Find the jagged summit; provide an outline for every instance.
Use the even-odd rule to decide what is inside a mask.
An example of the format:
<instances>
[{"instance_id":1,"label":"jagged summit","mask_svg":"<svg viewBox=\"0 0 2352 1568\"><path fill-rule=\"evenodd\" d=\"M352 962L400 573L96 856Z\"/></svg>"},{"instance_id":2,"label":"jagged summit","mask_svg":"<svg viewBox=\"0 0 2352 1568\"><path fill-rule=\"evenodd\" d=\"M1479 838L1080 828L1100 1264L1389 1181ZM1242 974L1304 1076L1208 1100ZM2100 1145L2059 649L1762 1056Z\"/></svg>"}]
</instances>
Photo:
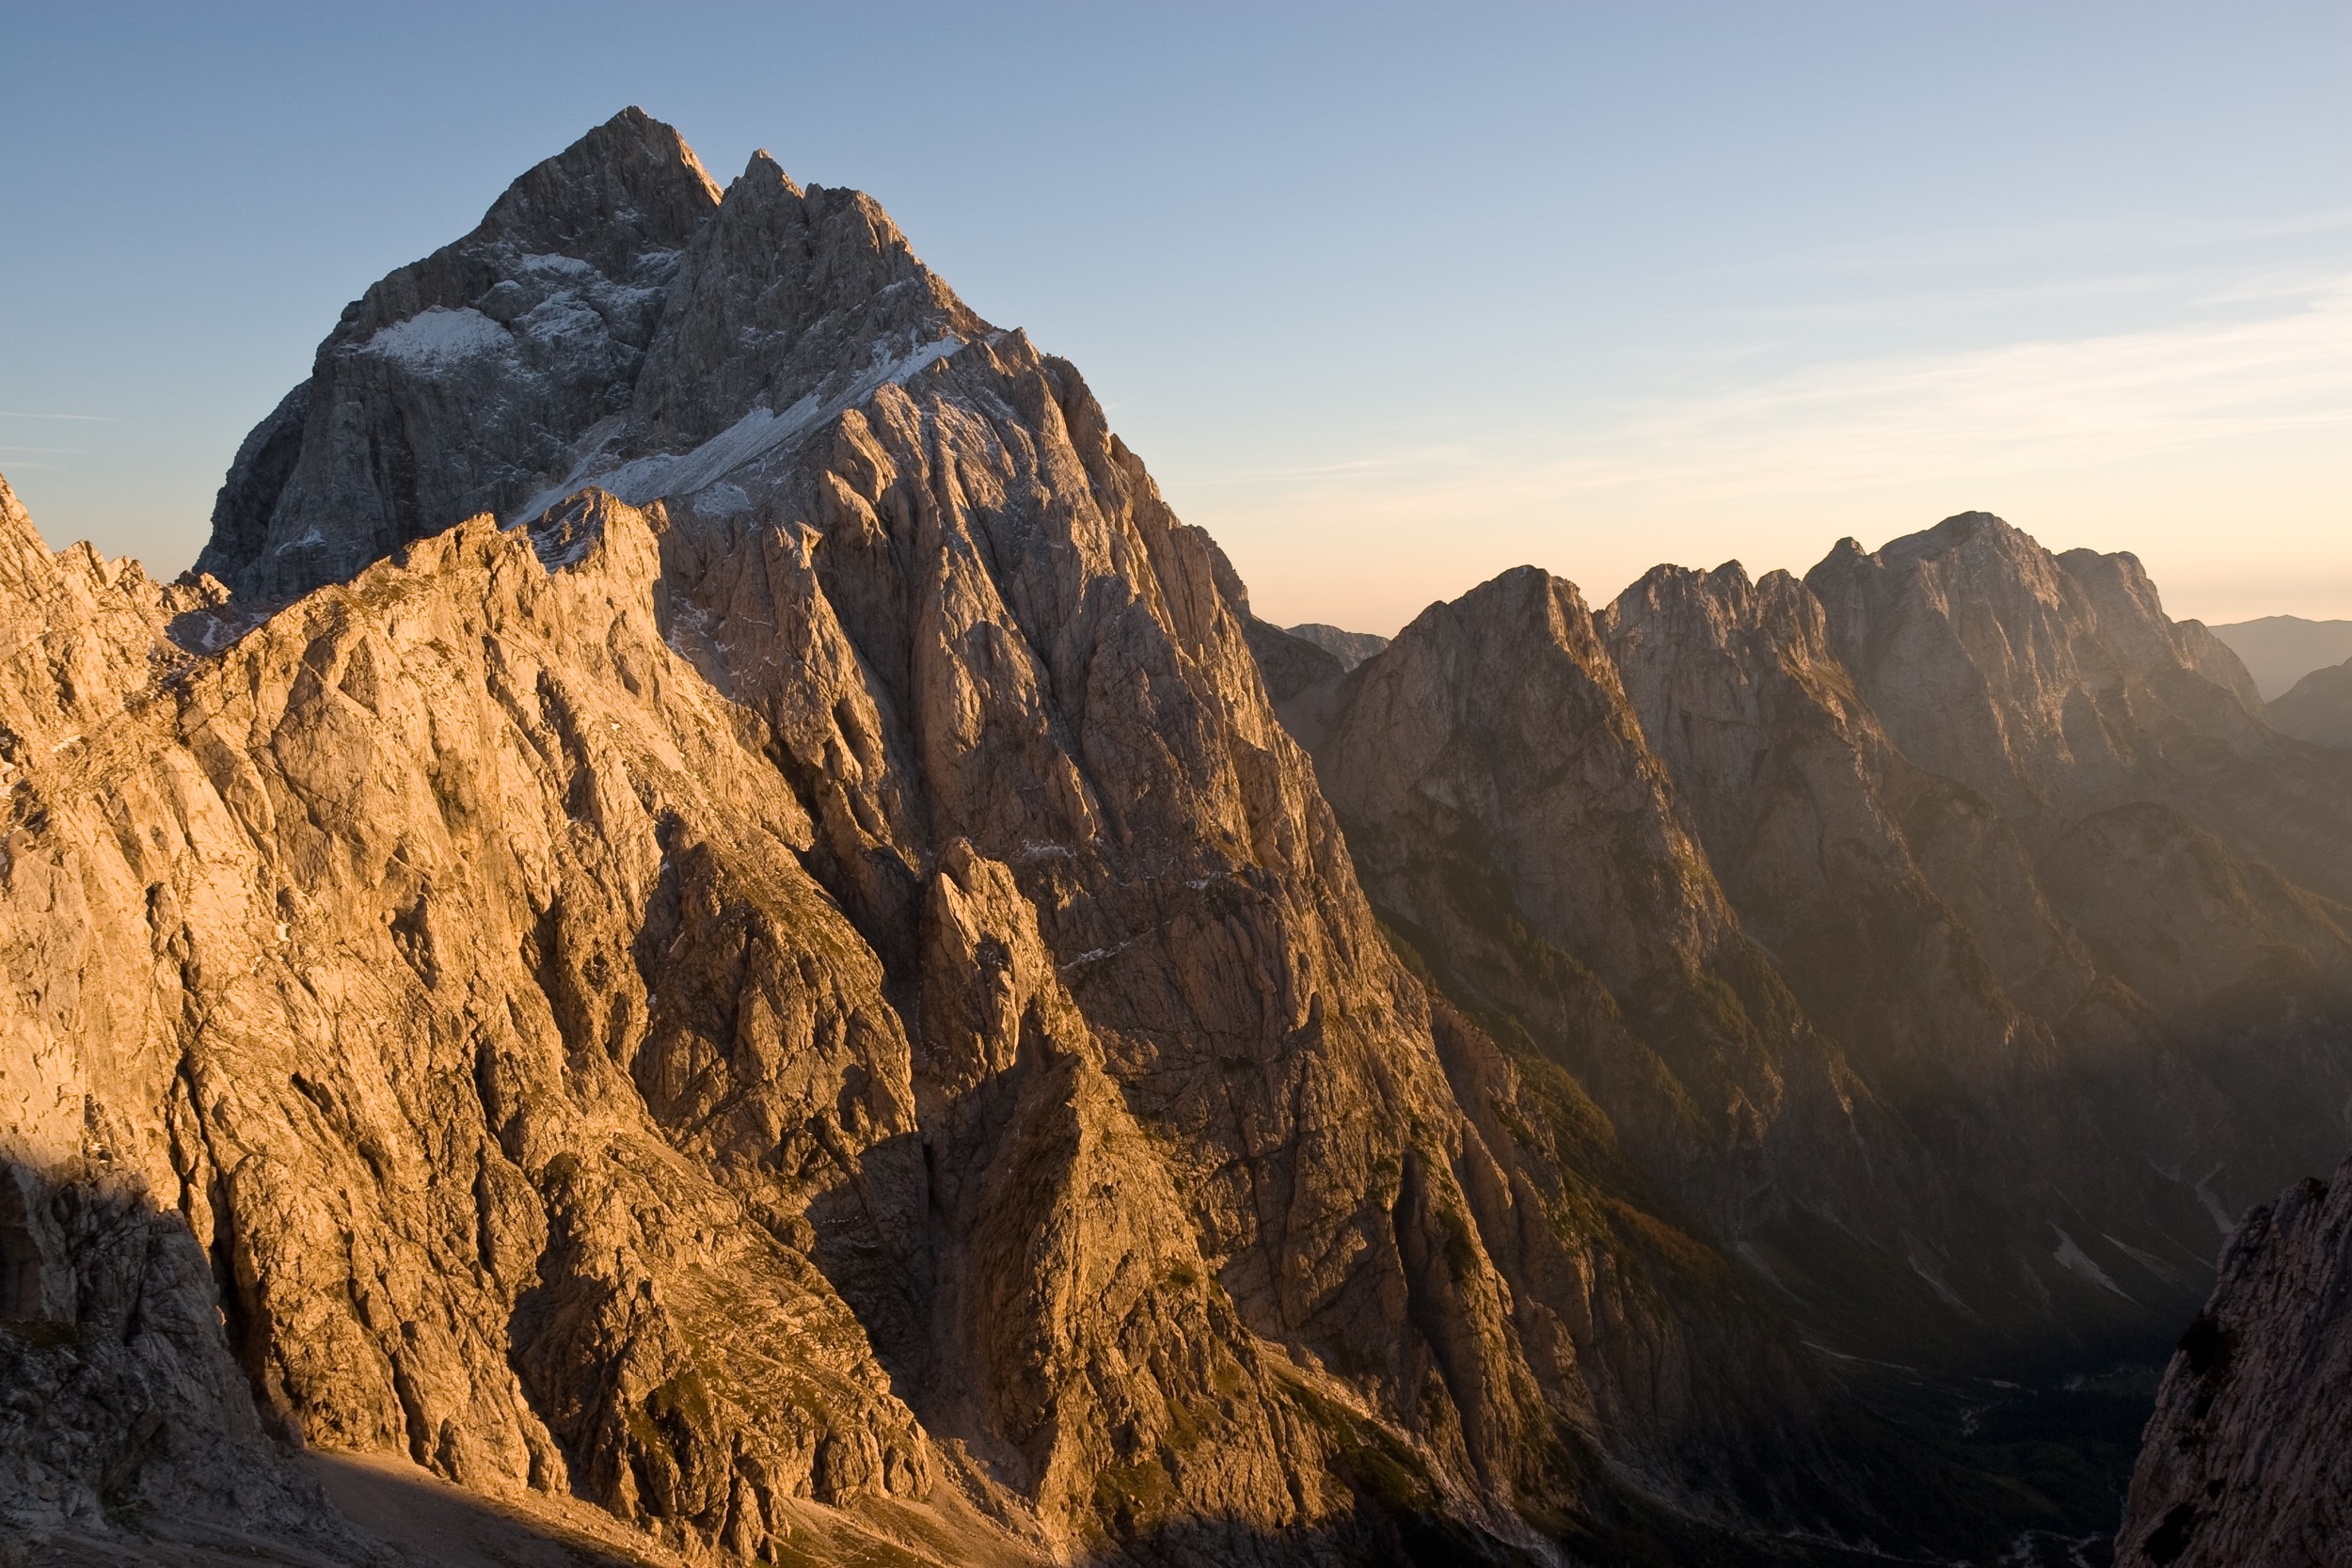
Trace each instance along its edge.
<instances>
[{"instance_id":1,"label":"jagged summit","mask_svg":"<svg viewBox=\"0 0 2352 1568\"><path fill-rule=\"evenodd\" d=\"M516 179L494 202L474 230L421 261L397 270L373 287L346 311L328 341L358 340L436 306L456 309L471 303L499 280L477 270L487 255L569 257L611 277L627 277L651 254L677 250L720 200L720 189L675 130L630 106Z\"/></svg>"},{"instance_id":2,"label":"jagged summit","mask_svg":"<svg viewBox=\"0 0 2352 1568\"><path fill-rule=\"evenodd\" d=\"M1970 544L1988 534L2001 541L2021 540L2031 543L2024 533L1994 514L1978 509L1951 515L1931 527L1890 542L1883 550L1898 558L1921 558L1936 556Z\"/></svg>"},{"instance_id":3,"label":"jagged summit","mask_svg":"<svg viewBox=\"0 0 2352 1568\"><path fill-rule=\"evenodd\" d=\"M755 150L747 163L743 177L771 179L795 198L804 194L801 186L787 174L769 149L763 147Z\"/></svg>"},{"instance_id":4,"label":"jagged summit","mask_svg":"<svg viewBox=\"0 0 2352 1568\"><path fill-rule=\"evenodd\" d=\"M628 117L532 174L470 235L373 289L231 473L206 566L234 582L244 634L169 682L143 682L154 618L114 635L58 600L127 697L48 723L8 805L0 955L25 997L8 1065L47 1149L25 1201L60 1211L87 1201L86 1129L212 1263L183 1291L213 1364L241 1368L274 1423L318 1448L400 1451L462 1486L581 1497L703 1560L798 1552L816 1508L902 1524L921 1560L1141 1560L1170 1564L1545 1560L1539 1542L1865 1529L1877 1510L1794 1467L1829 1440L1818 1370L1770 1308L1710 1316L1730 1265L1656 1218L1593 1128L1523 1141L1549 1115L1479 1027L1429 995L1375 925L1308 760L1276 718L1231 567L1169 509L1073 368L966 309L865 196L795 184L763 156L715 197L680 145ZM56 1419L94 1435L57 1495L92 1515L144 1414L83 1380ZM27 1262L60 1303L136 1262L60 1238ZM0 1418L0 1482L42 1450ZM48 706L53 671L26 657L0 673Z\"/></svg>"},{"instance_id":5,"label":"jagged summit","mask_svg":"<svg viewBox=\"0 0 2352 1568\"><path fill-rule=\"evenodd\" d=\"M2168 669L2186 669L2227 691L2249 716L2263 711L2254 683L2234 654L2199 622L2174 622L2165 614L2159 594L2137 555L2080 548L2054 554L2026 533L1990 513L1972 510L1867 552L1852 538L1841 540L1804 580L1832 609L1847 651L1907 641L1914 653L1924 652L1931 620L1943 620L1971 647L1968 657L1990 657L2011 676L2038 681L2075 678L2112 688L2135 671L2144 677ZM2005 641L1996 656L1986 639L1995 634Z\"/></svg>"},{"instance_id":6,"label":"jagged summit","mask_svg":"<svg viewBox=\"0 0 2352 1568\"><path fill-rule=\"evenodd\" d=\"M634 504L707 488L895 380L902 380L993 330L921 264L882 209L861 192L798 186L763 150L722 193L675 130L632 107L516 180L469 235L372 286L320 346L312 373L248 436L219 494L212 537L197 564L247 597L275 601L345 578L405 542L484 511L513 520L596 482Z\"/></svg>"},{"instance_id":7,"label":"jagged summit","mask_svg":"<svg viewBox=\"0 0 2352 1568\"><path fill-rule=\"evenodd\" d=\"M1737 598L1760 586L1759 579L1752 578L1742 562L1735 559L1709 569L1663 562L1651 568L1620 594L1620 600L1637 597L1678 596L1694 593L1709 599ZM1784 570L1776 569L1765 574L1762 583L1790 576Z\"/></svg>"},{"instance_id":8,"label":"jagged summit","mask_svg":"<svg viewBox=\"0 0 2352 1568\"><path fill-rule=\"evenodd\" d=\"M1847 539L1807 576L1661 565L1591 617L1570 586L1521 566L1429 611L1327 692L1292 698L1373 902L1460 1003L1512 1019L1537 1050L1573 1066L1634 1159L1838 1341L1909 1362L1930 1338L2016 1356L2045 1337L2131 1344L2187 1309L2181 1270L2209 1252L2215 1215L2334 1146L2352 1051L2352 921L2311 890L2337 886L2351 836L2341 766L2255 723L2239 670L2195 623L2171 623L2136 557L2047 548L1991 514L1965 513L1871 551ZM1889 1321L1919 1338L1872 1341Z\"/></svg>"},{"instance_id":9,"label":"jagged summit","mask_svg":"<svg viewBox=\"0 0 2352 1568\"><path fill-rule=\"evenodd\" d=\"M2328 765L2269 728L2245 666L2199 622L2171 622L2137 558L2083 549L2056 554L1989 515L1966 514L1868 553L1842 544L1804 578L1826 613L1833 649L1895 744L1914 762L1983 793L2039 847L2090 812L2137 800L2163 801L2201 827L2256 845L2331 897L2352 897L2352 855L2284 825L2308 814L2350 823Z\"/></svg>"},{"instance_id":10,"label":"jagged summit","mask_svg":"<svg viewBox=\"0 0 2352 1568\"><path fill-rule=\"evenodd\" d=\"M1941 558L1964 549L1983 538L1996 542L1995 548L2021 540L2026 547L2036 547L2030 539L1997 515L1980 510L1952 515L1929 528L1892 539L1874 552L1851 535L1840 538L1807 578L1828 572L1849 571L1855 562L1871 562L1883 566L1906 565Z\"/></svg>"}]
</instances>

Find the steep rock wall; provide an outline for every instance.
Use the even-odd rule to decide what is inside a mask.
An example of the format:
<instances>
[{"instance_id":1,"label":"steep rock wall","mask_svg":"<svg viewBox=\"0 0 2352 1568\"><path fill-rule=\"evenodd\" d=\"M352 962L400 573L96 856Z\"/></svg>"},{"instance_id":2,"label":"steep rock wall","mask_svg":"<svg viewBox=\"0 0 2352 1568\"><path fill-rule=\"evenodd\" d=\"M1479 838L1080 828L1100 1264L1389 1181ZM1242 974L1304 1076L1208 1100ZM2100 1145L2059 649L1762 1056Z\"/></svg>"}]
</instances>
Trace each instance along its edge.
<instances>
[{"instance_id":1,"label":"steep rock wall","mask_svg":"<svg viewBox=\"0 0 2352 1568\"><path fill-rule=\"evenodd\" d=\"M2345 1398L2352 1354L2352 1164L2324 1181L2310 1179L2248 1213L2223 1249L2214 1295L2184 1334L2165 1378L2132 1482L2126 1517L2115 1545L2118 1564L2174 1568L2260 1562L2286 1568L2319 1568L2344 1560L2352 1483L2352 1402Z\"/></svg>"},{"instance_id":2,"label":"steep rock wall","mask_svg":"<svg viewBox=\"0 0 2352 1568\"><path fill-rule=\"evenodd\" d=\"M1825 1439L1807 1357L1701 1241L1675 1230L1565 1085L1533 1084L1431 1001L1374 921L1306 758L1275 718L1213 546L1173 517L1072 368L970 315L863 196L796 188L763 154L719 198L672 132L627 114L518 182L472 237L371 290L238 458L205 562L236 589L125 590L128 622L24 663L6 700L45 741L13 800L4 950L22 979L22 1162L46 1180L99 1160L206 1251L230 1356L266 1429L326 1449L391 1450L476 1491L571 1488L687 1555L783 1552L818 1507L882 1528L913 1509L973 1556L1118 1550L1193 1561L1540 1558L1545 1544L1855 1528L1870 1509L1802 1474ZM25 530L20 620L45 615L57 565ZM46 740L87 689L100 723L71 747Z\"/></svg>"}]
</instances>

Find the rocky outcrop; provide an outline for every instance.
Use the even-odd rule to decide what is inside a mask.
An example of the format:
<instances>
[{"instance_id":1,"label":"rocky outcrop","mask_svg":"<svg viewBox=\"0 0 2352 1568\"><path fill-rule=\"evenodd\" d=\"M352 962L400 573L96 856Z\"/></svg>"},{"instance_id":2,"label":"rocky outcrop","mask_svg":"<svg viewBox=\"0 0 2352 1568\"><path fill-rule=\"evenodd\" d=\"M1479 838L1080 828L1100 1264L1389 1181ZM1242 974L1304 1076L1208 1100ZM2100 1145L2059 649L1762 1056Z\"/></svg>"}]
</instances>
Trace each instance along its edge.
<instances>
[{"instance_id":1,"label":"rocky outcrop","mask_svg":"<svg viewBox=\"0 0 2352 1568\"><path fill-rule=\"evenodd\" d=\"M689 238L717 204L718 193L677 134L632 108L516 181L467 237L386 277L350 307L319 350L312 372L246 440L215 508L213 537L196 564L246 594L281 599L347 577L403 544L480 514L509 508L596 423L625 413Z\"/></svg>"},{"instance_id":2,"label":"rocky outcrop","mask_svg":"<svg viewBox=\"0 0 2352 1568\"><path fill-rule=\"evenodd\" d=\"M19 788L8 885L20 1018L44 1022L75 1127L17 1122L19 1155L96 1162L209 1244L230 1338L265 1421L325 1447L392 1448L468 1485L581 1485L629 1519L751 1550L787 1525L770 1504L922 1493L932 1482L929 1449L823 1277L708 1170L680 1163L690 1118L660 1087L710 1049L783 1058L802 1080L760 1084L778 1101L815 1090L850 1148L910 1124L903 1037L875 993L880 970L834 969L819 991L796 982L813 949L855 941L789 854L807 819L771 790L752 731L660 640L651 610L654 538L632 513L584 508L540 540L579 559L551 576L526 538L475 524L304 600L99 729ZM644 968L661 937L669 957L694 966L700 938L727 943L739 990L660 1004ZM695 1004L731 1019L717 1043L695 1034ZM775 1154L783 1107L747 1107ZM662 913L689 899L703 919L672 935ZM791 1052L812 1031L834 1051Z\"/></svg>"},{"instance_id":3,"label":"rocky outcrop","mask_svg":"<svg viewBox=\"0 0 2352 1568\"><path fill-rule=\"evenodd\" d=\"M2223 1249L2214 1295L2183 1335L2165 1377L2130 1490L2127 1516L2115 1544L2118 1564L2198 1568L2261 1562L2285 1568L2324 1568L2344 1561L2352 1481L2352 1163L2325 1181L2310 1179L2247 1214Z\"/></svg>"},{"instance_id":4,"label":"rocky outcrop","mask_svg":"<svg viewBox=\"0 0 2352 1568\"><path fill-rule=\"evenodd\" d=\"M2084 818L2041 858L1974 790L1919 768L1892 743L1832 646L1829 618L1812 593L1780 573L1755 584L1732 566L1706 575L1661 567L1611 607L1612 642L1648 736L1665 758L1736 906L1817 1025L1847 1045L1850 1062L1931 1156L1931 1190L1974 1200L1905 1230L1947 1259L1938 1272L1983 1320L2026 1325L2150 1324L2181 1292L2212 1223L2191 1182L2153 1193L2138 1172L2143 1157L2172 1172L2231 1172L2232 1192L2293 1170L2341 1134L2331 1114L2284 1111L2262 1054L2293 1036L2294 1075L2312 1085L2335 1082L2345 1047L2341 940L2324 904L2153 805L2122 806ZM2070 555L2070 570L2106 583L2136 616L2142 649L2197 644L2166 631L2128 562L2094 569ZM2264 961L2305 975L2295 1004L2253 979ZM2201 925L2199 935L2144 929L2164 920Z\"/></svg>"},{"instance_id":5,"label":"rocky outcrop","mask_svg":"<svg viewBox=\"0 0 2352 1568\"><path fill-rule=\"evenodd\" d=\"M2135 1032L2181 1048L2227 1098L2251 1109L2274 1157L2234 1134L2195 1158L2223 1172L2224 1212L2335 1159L2347 1133L2335 1087L2352 1015L2343 986L2344 904L2352 892L2352 759L2283 736L2260 720L2234 662L2219 664L2202 628L2166 622L2135 561L2077 551L2054 557L1999 521L1970 514L1867 557L1843 545L1806 579L1821 594L1834 641L1861 691L1905 755L1986 796L2033 855L2042 893L2107 976L2151 1008Z\"/></svg>"},{"instance_id":6,"label":"rocky outcrop","mask_svg":"<svg viewBox=\"0 0 2352 1568\"><path fill-rule=\"evenodd\" d=\"M2341 749L2352 749L2352 661L2310 673L2267 705L2266 714L2271 723L2282 733L2319 745Z\"/></svg>"},{"instance_id":7,"label":"rocky outcrop","mask_svg":"<svg viewBox=\"0 0 2352 1568\"><path fill-rule=\"evenodd\" d=\"M1833 652L1819 601L1785 573L1752 583L1735 563L1707 574L1660 567L1608 608L1606 636L1646 743L1653 744L1740 922L1813 1027L1841 1046L1845 1069L1880 1114L1856 1127L1879 1147L1865 1212L1839 1212L1835 1233L1867 1238L1872 1257L1820 1253L1819 1240L1797 1232L1771 1243L1780 1276L1835 1313L1858 1265L1882 1275L1881 1291L1915 1293L1915 1321L1945 1320L1944 1333L1998 1344L2049 1332L2053 1312L2077 1331L2116 1316L2051 1250L2052 1221L2082 1227L2074 1209L2084 1194L2042 1187L2054 1149L2085 1147L2082 1125L2050 1116L2045 1093L2065 1076L2054 1033L2007 991L2014 986L2063 1016L2098 1001L2091 964L2040 897L2023 848L1964 793L1910 765L1886 738ZM1842 1189L1803 1147L1788 1180L1793 1201L1816 1205ZM2135 1163L2111 1147L2076 1162L2077 1176ZM1872 1330L1848 1311L1840 1328L1849 1338ZM2018 1096L2015 1085L2037 1078L2045 1094Z\"/></svg>"},{"instance_id":8,"label":"rocky outcrop","mask_svg":"<svg viewBox=\"0 0 2352 1568\"><path fill-rule=\"evenodd\" d=\"M1627 700L1596 623L1571 585L1524 568L1423 615L1353 678L1316 757L1374 898L1424 955L1566 1053L1617 1125L1661 1164L1707 1148L1758 1148L1782 1118L1794 1079L1836 1101L1842 1069L1810 1037L1790 1034L1772 1012L1783 997L1741 933Z\"/></svg>"}]
</instances>

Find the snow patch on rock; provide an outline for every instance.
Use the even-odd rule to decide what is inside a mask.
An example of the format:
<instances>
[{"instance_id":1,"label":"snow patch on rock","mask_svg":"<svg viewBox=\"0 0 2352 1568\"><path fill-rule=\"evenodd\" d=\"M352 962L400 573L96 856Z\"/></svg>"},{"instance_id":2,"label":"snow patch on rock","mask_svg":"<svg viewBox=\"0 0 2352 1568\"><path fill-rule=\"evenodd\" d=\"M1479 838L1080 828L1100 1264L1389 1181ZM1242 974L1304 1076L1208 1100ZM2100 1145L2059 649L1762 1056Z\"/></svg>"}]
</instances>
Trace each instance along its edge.
<instances>
[{"instance_id":1,"label":"snow patch on rock","mask_svg":"<svg viewBox=\"0 0 2352 1568\"><path fill-rule=\"evenodd\" d=\"M559 483L537 492L513 515L519 518L533 517L586 486L601 487L635 507L656 499L691 495L771 453L825 419L862 403L885 385L900 384L963 347L964 340L951 334L896 358L883 359L878 348L875 365L837 396L820 401L816 394L805 395L781 412L756 406L723 432L686 452L648 455L599 471L595 467L600 452L581 462Z\"/></svg>"},{"instance_id":2,"label":"snow patch on rock","mask_svg":"<svg viewBox=\"0 0 2352 1568\"><path fill-rule=\"evenodd\" d=\"M454 309L435 306L418 315L380 329L364 343L362 351L389 358L409 369L427 372L477 356L507 350L513 342L508 333L490 318L470 307Z\"/></svg>"}]
</instances>

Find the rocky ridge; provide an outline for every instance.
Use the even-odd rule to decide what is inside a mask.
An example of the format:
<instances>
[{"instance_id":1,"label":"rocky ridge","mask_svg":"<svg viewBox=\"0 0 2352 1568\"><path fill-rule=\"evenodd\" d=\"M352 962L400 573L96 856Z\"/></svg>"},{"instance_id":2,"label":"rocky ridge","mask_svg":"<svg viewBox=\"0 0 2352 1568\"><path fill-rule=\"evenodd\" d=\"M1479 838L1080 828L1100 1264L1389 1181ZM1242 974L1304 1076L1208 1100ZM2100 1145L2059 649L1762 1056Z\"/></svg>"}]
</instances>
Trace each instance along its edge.
<instances>
[{"instance_id":1,"label":"rocky ridge","mask_svg":"<svg viewBox=\"0 0 2352 1568\"><path fill-rule=\"evenodd\" d=\"M1965 514L1867 556L1849 541L1806 576L1807 585L1824 604L1836 650L1889 736L1912 761L1983 794L2038 853L2068 828L2103 810L2151 802L2295 872L2314 892L2352 899L2352 802L2342 790L2343 764L2271 730L2250 681L2233 657L2197 623L2170 623L2136 558L2077 550L2056 556L1986 514Z\"/></svg>"},{"instance_id":2,"label":"rocky ridge","mask_svg":"<svg viewBox=\"0 0 2352 1568\"><path fill-rule=\"evenodd\" d=\"M1853 1350L1953 1361L2134 1339L2197 1290L2212 1212L2344 1140L2321 1096L2344 1074L2342 773L2328 753L2275 735L2228 652L2162 610L2129 558L2054 556L1980 515L1792 578L1661 570L1603 612L1531 569L1434 610L1363 662L1261 621L1216 545L1174 517L1073 368L964 307L864 195L796 185L763 152L722 193L670 129L629 110L516 182L471 234L370 290L231 467L199 577L167 589L82 548L52 557L9 497L0 508L0 756L10 766L0 937L14 993L0 1079L13 1208L0 1201L0 1465L25 1479L0 1533L72 1560L230 1548L308 1562L384 1560L288 1460L290 1448L397 1456L482 1497L579 1497L687 1560L1847 1560L1855 1549L1977 1550L2049 1509L1955 1473L1846 1396ZM1946 708L1980 747L1934 752Z\"/></svg>"},{"instance_id":3,"label":"rocky ridge","mask_svg":"<svg viewBox=\"0 0 2352 1568\"><path fill-rule=\"evenodd\" d=\"M55 1472L7 1520L88 1557L231 1533L272 1496L287 1560L366 1555L284 1458L284 1445L396 1455L481 1495L575 1493L690 1559L775 1557L820 1537L925 1560L1122 1555L1165 1561L1519 1560L1682 1540L1738 1556L1872 1527L1874 1503L1842 1486L1808 1354L1710 1246L1665 1216L1572 1083L1518 1065L1413 974L1375 926L1307 759L1274 715L1231 567L1167 509L1073 370L962 308L864 196L795 186L763 153L721 195L672 132L630 111L517 182L473 234L370 290L322 346L313 374L248 439L224 487L201 576L166 591L86 551L52 558L10 501L6 615L25 627L0 697L13 767L0 940L13 985L6 1129L25 1221L0 1235L20 1307L4 1334L53 1426L0 1429L0 1451ZM203 1372L126 1411L103 1380L157 1316L109 1317L70 1221L105 1207L138 1216ZM219 1430L211 1491L165 1460Z\"/></svg>"},{"instance_id":4,"label":"rocky ridge","mask_svg":"<svg viewBox=\"0 0 2352 1568\"><path fill-rule=\"evenodd\" d=\"M2352 1080L2352 914L2331 896L2344 870L2342 762L2269 730L2243 670L2201 626L2170 622L2131 558L2051 554L1996 518L1968 514L1870 553L1849 540L1805 579L1660 567L1595 616L1569 585L1525 568L1430 610L1343 681L1290 699L1318 712L1307 735L1375 906L1433 965L1441 987L1530 1053L1570 1062L1651 1178L1836 1341L1906 1361L2019 1368L2166 1337L2201 1292L2214 1227L2257 1195L2335 1157Z\"/></svg>"}]
</instances>

